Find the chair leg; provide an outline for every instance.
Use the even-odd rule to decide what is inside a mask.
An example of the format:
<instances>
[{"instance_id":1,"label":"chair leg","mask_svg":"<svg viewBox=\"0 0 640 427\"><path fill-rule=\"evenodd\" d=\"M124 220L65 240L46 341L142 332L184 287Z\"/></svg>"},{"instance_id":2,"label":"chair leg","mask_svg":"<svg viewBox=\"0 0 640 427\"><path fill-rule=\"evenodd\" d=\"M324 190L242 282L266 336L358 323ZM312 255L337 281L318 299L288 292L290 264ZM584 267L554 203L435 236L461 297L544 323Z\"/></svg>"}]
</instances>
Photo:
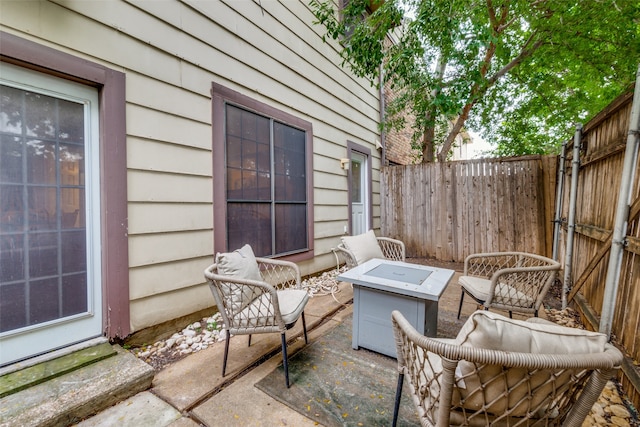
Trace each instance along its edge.
<instances>
[{"instance_id":1,"label":"chair leg","mask_svg":"<svg viewBox=\"0 0 640 427\"><path fill-rule=\"evenodd\" d=\"M392 427L396 427L400 404L403 385L404 373L399 373L398 377L396 393L395 398L393 418L392 423Z\"/></svg>"},{"instance_id":2,"label":"chair leg","mask_svg":"<svg viewBox=\"0 0 640 427\"><path fill-rule=\"evenodd\" d=\"M228 355L229 346L229 342L231 338L229 333L228 332L225 341L225 347L223 361L222 373L222 377L224 377L226 372L226 368Z\"/></svg>"},{"instance_id":3,"label":"chair leg","mask_svg":"<svg viewBox=\"0 0 640 427\"><path fill-rule=\"evenodd\" d=\"M513 318L512 311L509 311L509 317L512 319Z\"/></svg>"},{"instance_id":4,"label":"chair leg","mask_svg":"<svg viewBox=\"0 0 640 427\"><path fill-rule=\"evenodd\" d=\"M308 339L306 327L306 322L304 312L302 312L302 316L303 330L305 340L305 344L308 344Z\"/></svg>"},{"instance_id":5,"label":"chair leg","mask_svg":"<svg viewBox=\"0 0 640 427\"><path fill-rule=\"evenodd\" d=\"M250 333L248 336L248 347L252 346L251 345L251 340L252 336Z\"/></svg>"},{"instance_id":6,"label":"chair leg","mask_svg":"<svg viewBox=\"0 0 640 427\"><path fill-rule=\"evenodd\" d=\"M461 310L463 305L463 301L465 293L463 289L461 292L461 296L460 300L458 313L457 315L457 319L460 319Z\"/></svg>"},{"instance_id":7,"label":"chair leg","mask_svg":"<svg viewBox=\"0 0 640 427\"><path fill-rule=\"evenodd\" d=\"M290 386L289 380L288 363L285 332L284 334L283 332L281 335L282 348L283 362L283 366L285 373L285 379L286 387L289 388Z\"/></svg>"}]
</instances>

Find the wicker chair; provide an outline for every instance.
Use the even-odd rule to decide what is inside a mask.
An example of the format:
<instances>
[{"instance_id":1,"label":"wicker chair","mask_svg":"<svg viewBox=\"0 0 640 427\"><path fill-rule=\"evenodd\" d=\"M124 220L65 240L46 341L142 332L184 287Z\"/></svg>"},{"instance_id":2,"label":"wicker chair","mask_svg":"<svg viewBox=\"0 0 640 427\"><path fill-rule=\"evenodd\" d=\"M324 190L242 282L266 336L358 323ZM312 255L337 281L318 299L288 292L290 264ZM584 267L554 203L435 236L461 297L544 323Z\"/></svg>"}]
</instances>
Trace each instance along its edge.
<instances>
[{"instance_id":1,"label":"wicker chair","mask_svg":"<svg viewBox=\"0 0 640 427\"><path fill-rule=\"evenodd\" d=\"M467 321L457 338L453 340L430 338L419 334L402 315L399 311L393 311L392 318L398 357L398 378L392 426L396 426L404 378L408 379L409 388L422 426L580 426L599 396L607 381L615 375L623 356L615 347L607 343L605 335L571 328L510 319L488 311L477 311ZM529 349L525 352L513 351L514 343ZM513 335L508 338L501 333L507 330Z\"/></svg>"},{"instance_id":2,"label":"wicker chair","mask_svg":"<svg viewBox=\"0 0 640 427\"><path fill-rule=\"evenodd\" d=\"M291 262L254 257L250 247L246 245L242 249L228 254L217 254L215 263L207 268L204 273L222 317L224 326L228 333L225 345L222 376L226 374L227 359L231 335L249 335L248 343L250 347L252 334L280 332L282 351L286 386L289 387L288 361L285 331L293 326L301 316L305 343L308 343L304 310L309 298L308 293L302 289L300 272L296 264Z\"/></svg>"},{"instance_id":3,"label":"wicker chair","mask_svg":"<svg viewBox=\"0 0 640 427\"><path fill-rule=\"evenodd\" d=\"M463 276L458 280L462 289L458 313L459 320L465 293L469 295L486 309L493 308L508 310L511 317L513 311L531 314L537 317L544 298L554 281L561 265L552 259L538 255L521 252L499 252L469 255L465 260Z\"/></svg>"},{"instance_id":4,"label":"wicker chair","mask_svg":"<svg viewBox=\"0 0 640 427\"><path fill-rule=\"evenodd\" d=\"M405 247L402 241L386 237L376 237L373 231L371 230L366 233L356 236L346 236L342 238L342 242L333 250L344 258L347 268L350 269L372 258L384 258L396 261L405 261Z\"/></svg>"}]
</instances>

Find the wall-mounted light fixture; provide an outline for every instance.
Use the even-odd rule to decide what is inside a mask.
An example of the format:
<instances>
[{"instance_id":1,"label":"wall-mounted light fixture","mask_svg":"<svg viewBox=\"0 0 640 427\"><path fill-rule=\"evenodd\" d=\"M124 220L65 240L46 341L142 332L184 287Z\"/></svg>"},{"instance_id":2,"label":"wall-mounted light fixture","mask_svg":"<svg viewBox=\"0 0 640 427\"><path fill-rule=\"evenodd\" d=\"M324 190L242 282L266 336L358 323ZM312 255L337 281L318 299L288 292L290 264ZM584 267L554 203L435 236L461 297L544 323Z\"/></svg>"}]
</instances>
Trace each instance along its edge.
<instances>
[{"instance_id":1,"label":"wall-mounted light fixture","mask_svg":"<svg viewBox=\"0 0 640 427\"><path fill-rule=\"evenodd\" d=\"M376 139L375 144L375 146L377 150L381 150L383 147L380 141L381 140Z\"/></svg>"},{"instance_id":2,"label":"wall-mounted light fixture","mask_svg":"<svg viewBox=\"0 0 640 427\"><path fill-rule=\"evenodd\" d=\"M341 158L340 160L341 168L344 170L349 170L350 164L350 159L346 158Z\"/></svg>"}]
</instances>

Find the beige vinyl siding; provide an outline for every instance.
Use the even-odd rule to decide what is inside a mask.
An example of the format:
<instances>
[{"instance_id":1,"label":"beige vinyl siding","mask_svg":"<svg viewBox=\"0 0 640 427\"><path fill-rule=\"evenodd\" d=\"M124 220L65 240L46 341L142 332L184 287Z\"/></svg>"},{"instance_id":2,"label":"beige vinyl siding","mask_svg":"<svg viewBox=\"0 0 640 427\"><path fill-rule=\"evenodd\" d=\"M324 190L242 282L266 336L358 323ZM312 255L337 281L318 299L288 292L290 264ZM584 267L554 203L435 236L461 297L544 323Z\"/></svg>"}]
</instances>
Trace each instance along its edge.
<instances>
[{"instance_id":1,"label":"beige vinyl siding","mask_svg":"<svg viewBox=\"0 0 640 427\"><path fill-rule=\"evenodd\" d=\"M370 147L373 157L373 222L379 225L379 154L374 145L378 137L379 103L377 90L364 79L357 79L340 66L337 42L323 43L320 36L323 29L312 24L314 20L306 0L203 0L114 1L53 0L38 2L3 2L0 20L3 30L126 73L126 97L131 323L132 332L214 305L201 273L213 261L213 247L211 82L216 82L312 123L314 135L314 164L315 260L300 264L303 275L333 267L335 260L331 250L338 242L348 221L347 172L341 169L339 159L347 156L346 140Z\"/></svg>"},{"instance_id":2,"label":"beige vinyl siding","mask_svg":"<svg viewBox=\"0 0 640 427\"><path fill-rule=\"evenodd\" d=\"M127 150L128 164L131 169L146 170L148 171L159 170L167 172L187 174L198 176L211 176L211 161L207 161L207 156L210 155L210 150L196 150L190 147L173 143L163 143L156 140L144 139L129 137L127 145Z\"/></svg>"},{"instance_id":3,"label":"beige vinyl siding","mask_svg":"<svg viewBox=\"0 0 640 427\"><path fill-rule=\"evenodd\" d=\"M146 266L163 263L200 257L204 254L210 254L214 251L209 230L200 230L198 231L188 231L168 233L160 233L130 236L129 249L130 247L130 267Z\"/></svg>"},{"instance_id":4,"label":"beige vinyl siding","mask_svg":"<svg viewBox=\"0 0 640 427\"><path fill-rule=\"evenodd\" d=\"M133 300L140 300L157 295L174 292L195 286L193 284L201 281L202 272L200 268L203 262L209 262L209 257L202 257L183 260L174 260L169 262L134 268L130 270L130 280L141 285L133 288L130 297Z\"/></svg>"},{"instance_id":5,"label":"beige vinyl siding","mask_svg":"<svg viewBox=\"0 0 640 427\"><path fill-rule=\"evenodd\" d=\"M160 110L128 103L127 108L127 132L128 136L135 136L153 141L173 143L188 146L189 145L206 150L211 151L211 142L207 146L206 141L211 139L211 131L210 118L208 123L197 122L186 118L170 114ZM208 104L206 108L211 109Z\"/></svg>"},{"instance_id":6,"label":"beige vinyl siding","mask_svg":"<svg viewBox=\"0 0 640 427\"><path fill-rule=\"evenodd\" d=\"M211 191L211 178L205 177L192 176L162 172L130 170L128 173L128 196L130 203L141 202L173 202L177 203L188 202L212 202ZM135 235L137 231L130 228L129 235ZM159 211L155 214L161 214Z\"/></svg>"},{"instance_id":7,"label":"beige vinyl siding","mask_svg":"<svg viewBox=\"0 0 640 427\"><path fill-rule=\"evenodd\" d=\"M146 298L132 300L130 308L132 313L136 313L136 318L139 323L152 325L157 324L157 318L171 319L175 319L176 306L180 306L189 302L193 310L198 311L211 307L210 299L211 293L207 286L190 286L159 294L151 295Z\"/></svg>"},{"instance_id":8,"label":"beige vinyl siding","mask_svg":"<svg viewBox=\"0 0 640 427\"><path fill-rule=\"evenodd\" d=\"M210 203L198 202L164 203L162 202L155 202L151 203L131 203L129 206L129 228L136 230L136 233L145 234L168 232L203 230L211 230L213 226L213 215ZM158 215L159 211L163 215Z\"/></svg>"},{"instance_id":9,"label":"beige vinyl siding","mask_svg":"<svg viewBox=\"0 0 640 427\"><path fill-rule=\"evenodd\" d=\"M316 205L315 214L328 221L339 221L346 217L348 210L347 205L339 205L337 204L332 206L330 205Z\"/></svg>"},{"instance_id":10,"label":"beige vinyl siding","mask_svg":"<svg viewBox=\"0 0 640 427\"><path fill-rule=\"evenodd\" d=\"M186 118L204 124L209 124L211 120L210 109L210 96L206 93L200 93L188 91L181 87L169 85L157 80L148 78L135 72L127 72L126 89L128 102L135 105L158 111L164 112L173 116ZM210 148L210 145L204 144L188 144L205 148ZM200 141L195 140L196 143Z\"/></svg>"}]
</instances>

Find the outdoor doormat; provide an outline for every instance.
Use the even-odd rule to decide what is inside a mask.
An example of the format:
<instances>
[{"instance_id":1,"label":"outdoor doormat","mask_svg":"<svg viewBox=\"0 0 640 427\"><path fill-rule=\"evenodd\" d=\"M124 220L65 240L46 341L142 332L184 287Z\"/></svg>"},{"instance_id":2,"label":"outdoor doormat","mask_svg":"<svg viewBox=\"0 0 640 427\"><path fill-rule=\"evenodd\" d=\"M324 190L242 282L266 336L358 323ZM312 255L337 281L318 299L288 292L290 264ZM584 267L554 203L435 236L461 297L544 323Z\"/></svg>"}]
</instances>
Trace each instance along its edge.
<instances>
[{"instance_id":1,"label":"outdoor doormat","mask_svg":"<svg viewBox=\"0 0 640 427\"><path fill-rule=\"evenodd\" d=\"M309 418L327 427L350 426L387 426L391 425L397 380L397 363L395 359L364 349L355 350L351 348L352 328L352 320L348 319L321 338L305 347L289 359L290 388L286 389L282 364L254 385L277 400ZM398 422L402 426L419 426L419 420L405 381ZM438 337L454 337L460 326L450 324L449 316L439 318Z\"/></svg>"}]
</instances>

